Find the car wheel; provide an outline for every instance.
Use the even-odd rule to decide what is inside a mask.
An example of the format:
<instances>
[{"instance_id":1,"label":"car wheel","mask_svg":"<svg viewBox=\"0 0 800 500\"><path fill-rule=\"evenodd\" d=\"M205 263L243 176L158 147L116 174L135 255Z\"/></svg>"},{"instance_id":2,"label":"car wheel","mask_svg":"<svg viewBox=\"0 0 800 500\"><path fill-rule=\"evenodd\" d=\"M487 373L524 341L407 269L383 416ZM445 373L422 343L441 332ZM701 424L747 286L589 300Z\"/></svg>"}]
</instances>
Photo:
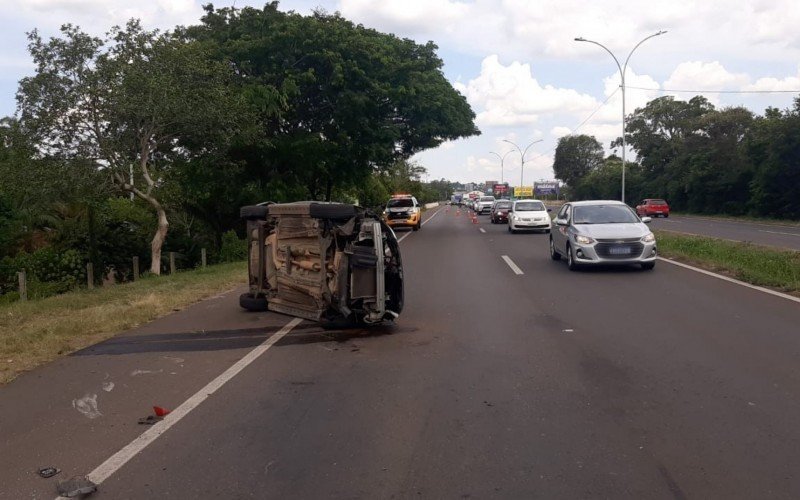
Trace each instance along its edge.
<instances>
[{"instance_id":1,"label":"car wheel","mask_svg":"<svg viewBox=\"0 0 800 500\"><path fill-rule=\"evenodd\" d=\"M579 265L577 263L574 258L572 249L568 244L566 248L567 257L567 261L568 269L571 271L575 271L579 269Z\"/></svg>"},{"instance_id":2,"label":"car wheel","mask_svg":"<svg viewBox=\"0 0 800 500\"><path fill-rule=\"evenodd\" d=\"M642 269L645 270L650 270L654 269L655 263L656 262L645 262L640 264Z\"/></svg>"},{"instance_id":3,"label":"car wheel","mask_svg":"<svg viewBox=\"0 0 800 500\"><path fill-rule=\"evenodd\" d=\"M253 295L249 293L245 293L240 295L239 303L241 307L249 311L260 312L267 311L267 302L266 298L262 295L253 296Z\"/></svg>"},{"instance_id":4,"label":"car wheel","mask_svg":"<svg viewBox=\"0 0 800 500\"><path fill-rule=\"evenodd\" d=\"M240 217L247 220L265 220L268 215L268 206L262 205L252 205L250 206L245 206L240 208Z\"/></svg>"},{"instance_id":5,"label":"car wheel","mask_svg":"<svg viewBox=\"0 0 800 500\"><path fill-rule=\"evenodd\" d=\"M561 260L561 255L559 254L555 248L554 242L551 236L549 243L550 256L552 260L557 261Z\"/></svg>"},{"instance_id":6,"label":"car wheel","mask_svg":"<svg viewBox=\"0 0 800 500\"><path fill-rule=\"evenodd\" d=\"M669 216L669 214L664 214L664 216L663 214L664 218L668 218Z\"/></svg>"},{"instance_id":7,"label":"car wheel","mask_svg":"<svg viewBox=\"0 0 800 500\"><path fill-rule=\"evenodd\" d=\"M413 231L418 231L421 227L421 221L414 226L412 228Z\"/></svg>"}]
</instances>

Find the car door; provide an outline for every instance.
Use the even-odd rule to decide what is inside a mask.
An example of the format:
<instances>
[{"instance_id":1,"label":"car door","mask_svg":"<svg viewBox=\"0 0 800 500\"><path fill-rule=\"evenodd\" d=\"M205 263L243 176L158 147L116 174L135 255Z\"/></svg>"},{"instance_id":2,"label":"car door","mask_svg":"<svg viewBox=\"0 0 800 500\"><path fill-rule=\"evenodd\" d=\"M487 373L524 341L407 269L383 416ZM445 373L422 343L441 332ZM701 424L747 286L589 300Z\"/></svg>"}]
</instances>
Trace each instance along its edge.
<instances>
[{"instance_id":1,"label":"car door","mask_svg":"<svg viewBox=\"0 0 800 500\"><path fill-rule=\"evenodd\" d=\"M555 247L566 256L567 232L567 225L571 211L571 204L564 204L558 213L555 222L555 228L551 232Z\"/></svg>"},{"instance_id":2,"label":"car door","mask_svg":"<svg viewBox=\"0 0 800 500\"><path fill-rule=\"evenodd\" d=\"M646 208L647 200L643 200L636 206L636 210L637 214L642 215L646 215Z\"/></svg>"}]
</instances>

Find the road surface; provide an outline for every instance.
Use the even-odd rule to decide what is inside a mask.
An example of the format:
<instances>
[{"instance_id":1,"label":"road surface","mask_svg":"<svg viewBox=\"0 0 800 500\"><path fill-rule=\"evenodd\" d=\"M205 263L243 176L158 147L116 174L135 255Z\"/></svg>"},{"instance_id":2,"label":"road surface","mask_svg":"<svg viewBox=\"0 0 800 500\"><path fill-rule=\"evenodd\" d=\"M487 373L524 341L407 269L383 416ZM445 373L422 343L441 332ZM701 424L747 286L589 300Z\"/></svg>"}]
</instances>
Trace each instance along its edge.
<instances>
[{"instance_id":1,"label":"road surface","mask_svg":"<svg viewBox=\"0 0 800 500\"><path fill-rule=\"evenodd\" d=\"M433 498L797 498L800 493L800 369L800 304L659 262L654 270L607 269L572 272L547 257L547 234L508 234L505 225L492 225L484 215L475 225L464 214L443 208L429 213L422 231L401 233L407 283L406 308L395 325L365 329L325 330L304 321L200 403L145 448L126 457L127 462L105 469L109 474L93 498ZM146 430L135 422L155 404L175 409L290 321L288 317L239 311L235 292L205 302L24 375L0 390L0 488L3 498L53 498L55 479L41 479L33 472L48 464L63 469L61 477L89 473ZM96 395L98 415L84 413L86 396Z\"/></svg>"},{"instance_id":2,"label":"road surface","mask_svg":"<svg viewBox=\"0 0 800 500\"><path fill-rule=\"evenodd\" d=\"M794 225L782 225L720 219L695 216L680 216L672 215L668 218L654 218L650 224L652 230L660 229L726 239L735 241L750 242L760 245L772 246L800 251L800 226Z\"/></svg>"}]
</instances>

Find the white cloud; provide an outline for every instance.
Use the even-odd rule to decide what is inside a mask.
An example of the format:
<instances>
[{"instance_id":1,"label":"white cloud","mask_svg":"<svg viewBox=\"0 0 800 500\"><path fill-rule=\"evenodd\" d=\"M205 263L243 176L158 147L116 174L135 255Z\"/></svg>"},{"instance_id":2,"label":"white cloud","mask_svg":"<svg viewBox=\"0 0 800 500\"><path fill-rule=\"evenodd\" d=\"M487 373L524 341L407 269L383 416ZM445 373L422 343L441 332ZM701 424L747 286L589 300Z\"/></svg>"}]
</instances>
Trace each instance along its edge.
<instances>
[{"instance_id":1,"label":"white cloud","mask_svg":"<svg viewBox=\"0 0 800 500\"><path fill-rule=\"evenodd\" d=\"M692 61L679 64L664 83L664 89L690 90L701 89L732 90L737 90L749 83L750 79L746 74L729 72L722 64L717 61L709 62ZM704 95L710 102L716 106L720 104L719 93L699 94ZM676 97L681 98L684 93L675 93Z\"/></svg>"},{"instance_id":2,"label":"white cloud","mask_svg":"<svg viewBox=\"0 0 800 500\"><path fill-rule=\"evenodd\" d=\"M596 100L591 96L579 93L574 90L557 88L551 85L541 85L532 75L530 65L514 62L504 67L496 54L485 58L482 63L480 75L469 81L465 88L465 95L472 106L480 110L477 117L478 126L515 126L534 123L543 115L556 113L585 111L596 105Z\"/></svg>"},{"instance_id":3,"label":"white cloud","mask_svg":"<svg viewBox=\"0 0 800 500\"><path fill-rule=\"evenodd\" d=\"M453 31L456 25L469 13L469 6L464 3L446 0L420 0L386 1L364 0L340 0L340 10L349 17L353 13L367 15L371 24L381 26L390 31L402 31L408 33L423 33L431 31Z\"/></svg>"},{"instance_id":4,"label":"white cloud","mask_svg":"<svg viewBox=\"0 0 800 500\"><path fill-rule=\"evenodd\" d=\"M570 128L562 126L556 126L551 129L550 133L553 137L558 138L569 135L572 131Z\"/></svg>"},{"instance_id":5,"label":"white cloud","mask_svg":"<svg viewBox=\"0 0 800 500\"><path fill-rule=\"evenodd\" d=\"M796 76L788 76L784 78L764 77L760 78L754 83L744 86L743 90L754 91L791 91L800 93L800 67Z\"/></svg>"}]
</instances>

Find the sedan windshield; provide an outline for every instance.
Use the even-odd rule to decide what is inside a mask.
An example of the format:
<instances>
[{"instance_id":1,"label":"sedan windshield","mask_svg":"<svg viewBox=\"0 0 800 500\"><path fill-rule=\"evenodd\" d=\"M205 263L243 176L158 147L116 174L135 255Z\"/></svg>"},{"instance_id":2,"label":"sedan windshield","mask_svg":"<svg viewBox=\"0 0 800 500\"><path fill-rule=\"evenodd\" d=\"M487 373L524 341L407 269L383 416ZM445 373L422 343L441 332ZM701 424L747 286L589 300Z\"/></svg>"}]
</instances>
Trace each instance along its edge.
<instances>
[{"instance_id":1,"label":"sedan windshield","mask_svg":"<svg viewBox=\"0 0 800 500\"><path fill-rule=\"evenodd\" d=\"M482 197L481 200L482 202L486 202L495 201L495 198L491 196L485 196L487 197Z\"/></svg>"},{"instance_id":2,"label":"sedan windshield","mask_svg":"<svg viewBox=\"0 0 800 500\"><path fill-rule=\"evenodd\" d=\"M518 202L515 207L515 211L521 211L525 212L530 211L546 211L545 206L540 202Z\"/></svg>"},{"instance_id":3,"label":"sedan windshield","mask_svg":"<svg viewBox=\"0 0 800 500\"><path fill-rule=\"evenodd\" d=\"M511 207L511 203L503 203L499 202L495 204L495 208L498 209L508 209Z\"/></svg>"},{"instance_id":4,"label":"sedan windshield","mask_svg":"<svg viewBox=\"0 0 800 500\"><path fill-rule=\"evenodd\" d=\"M574 206L573 224L602 224L625 223L635 223L640 221L632 210L623 205L589 205L587 206Z\"/></svg>"}]
</instances>

